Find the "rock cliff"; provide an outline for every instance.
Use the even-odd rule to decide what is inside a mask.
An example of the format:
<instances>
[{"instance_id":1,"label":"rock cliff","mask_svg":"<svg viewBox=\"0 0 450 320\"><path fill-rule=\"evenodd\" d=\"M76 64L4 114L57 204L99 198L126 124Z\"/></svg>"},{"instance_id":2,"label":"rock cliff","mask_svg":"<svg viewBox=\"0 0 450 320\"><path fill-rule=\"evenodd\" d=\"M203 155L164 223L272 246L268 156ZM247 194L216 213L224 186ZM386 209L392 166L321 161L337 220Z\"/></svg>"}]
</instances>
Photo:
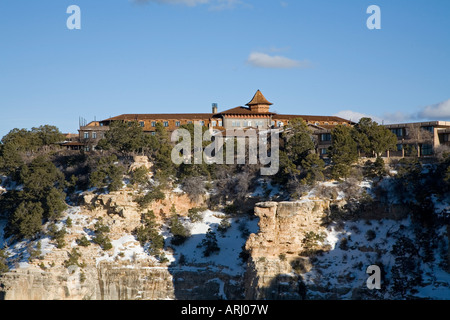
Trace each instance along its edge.
<instances>
[{"instance_id":1,"label":"rock cliff","mask_svg":"<svg viewBox=\"0 0 450 320\"><path fill-rule=\"evenodd\" d=\"M255 215L259 217L259 233L251 234L246 244L246 249L250 255L248 268L245 276L246 280L246 299L301 299L305 291L300 274L295 270L309 271L310 267L309 258L298 256L305 248L304 238L308 232L319 233L326 230L322 223L330 204L327 200L317 200L291 202L264 202L256 204Z\"/></svg>"}]
</instances>

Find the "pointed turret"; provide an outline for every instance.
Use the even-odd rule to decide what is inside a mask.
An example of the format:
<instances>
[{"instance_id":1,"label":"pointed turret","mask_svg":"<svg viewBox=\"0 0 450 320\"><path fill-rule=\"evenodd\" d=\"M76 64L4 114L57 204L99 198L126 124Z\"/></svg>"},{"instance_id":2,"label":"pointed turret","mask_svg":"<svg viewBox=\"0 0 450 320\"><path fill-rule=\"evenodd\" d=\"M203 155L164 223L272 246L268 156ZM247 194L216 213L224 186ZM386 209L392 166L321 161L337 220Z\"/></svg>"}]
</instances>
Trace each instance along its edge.
<instances>
[{"instance_id":1,"label":"pointed turret","mask_svg":"<svg viewBox=\"0 0 450 320\"><path fill-rule=\"evenodd\" d=\"M257 90L252 100L248 103L245 105L249 106L250 110L254 112L262 113L269 112L270 105L272 105L264 96L261 92L260 90Z\"/></svg>"}]
</instances>

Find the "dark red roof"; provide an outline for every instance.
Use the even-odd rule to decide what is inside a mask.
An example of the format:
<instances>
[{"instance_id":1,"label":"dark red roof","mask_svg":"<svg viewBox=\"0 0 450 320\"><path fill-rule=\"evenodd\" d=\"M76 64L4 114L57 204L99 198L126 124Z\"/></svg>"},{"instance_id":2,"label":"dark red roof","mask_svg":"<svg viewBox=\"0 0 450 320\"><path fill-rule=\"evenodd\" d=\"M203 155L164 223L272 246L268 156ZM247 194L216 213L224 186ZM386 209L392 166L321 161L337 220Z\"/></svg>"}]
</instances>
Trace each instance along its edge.
<instances>
[{"instance_id":1,"label":"dark red roof","mask_svg":"<svg viewBox=\"0 0 450 320\"><path fill-rule=\"evenodd\" d=\"M251 111L250 108L249 108L241 106L234 108L218 113L217 115L275 115L275 113L269 112L259 112Z\"/></svg>"},{"instance_id":2,"label":"dark red roof","mask_svg":"<svg viewBox=\"0 0 450 320\"><path fill-rule=\"evenodd\" d=\"M312 122L317 121L321 121L328 122L331 124L334 122L350 122L351 124L351 121L335 116L327 116L307 115L294 115L278 114L274 114L273 119L274 120L279 120L288 119L288 120L297 118L301 118L306 121L310 121Z\"/></svg>"},{"instance_id":3,"label":"dark red roof","mask_svg":"<svg viewBox=\"0 0 450 320\"><path fill-rule=\"evenodd\" d=\"M150 120L156 120L163 119L168 120L175 119L173 120L180 119L196 119L203 120L212 118L214 114L210 113L188 113L184 114L176 113L171 113L169 114L124 114L114 117L103 120L102 122L109 121L125 120L129 121Z\"/></svg>"}]
</instances>

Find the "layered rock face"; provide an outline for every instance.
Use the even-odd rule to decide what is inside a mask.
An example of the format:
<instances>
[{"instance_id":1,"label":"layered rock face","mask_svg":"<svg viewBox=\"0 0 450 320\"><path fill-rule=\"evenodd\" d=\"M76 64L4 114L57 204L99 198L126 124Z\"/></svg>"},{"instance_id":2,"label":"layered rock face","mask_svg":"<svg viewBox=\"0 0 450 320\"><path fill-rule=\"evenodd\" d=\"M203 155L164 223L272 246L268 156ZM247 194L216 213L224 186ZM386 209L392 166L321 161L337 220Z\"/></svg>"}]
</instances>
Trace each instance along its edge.
<instances>
[{"instance_id":1,"label":"layered rock face","mask_svg":"<svg viewBox=\"0 0 450 320\"><path fill-rule=\"evenodd\" d=\"M70 218L72 222L64 238L66 245L61 248L56 248L54 243L48 238L43 238L44 248L38 258L28 261L26 243L16 245L15 267L0 277L0 299L13 300L74 300L91 299L95 300L176 299L170 262L161 263L148 255L132 235L134 229L141 225L141 213L150 210L154 211L158 221L162 223L165 215L169 215L170 210L174 204L179 215L185 215L190 208L205 204L203 203L193 203L184 193L168 192L164 200L153 202L149 208L140 209L134 200L136 192L130 188L107 194L96 194L87 192L82 196L82 207L75 207L67 213L63 220ZM108 236L115 248L105 251L95 244L84 247L75 242L83 236L94 237L95 222L100 220L109 228ZM68 267L67 263L74 247L80 255L78 262L81 267L75 264Z\"/></svg>"},{"instance_id":2,"label":"layered rock face","mask_svg":"<svg viewBox=\"0 0 450 320\"><path fill-rule=\"evenodd\" d=\"M245 277L246 287L245 299L302 299L304 294L304 287L301 277L296 271L307 272L312 267L308 258L299 256L299 254L305 247L303 240L308 232L320 233L326 229L321 225L329 206L329 200L309 200L294 202L266 202L258 203L255 208L255 215L259 217L259 233L251 234L246 244L246 249L250 254L249 263Z\"/></svg>"},{"instance_id":3,"label":"layered rock face","mask_svg":"<svg viewBox=\"0 0 450 320\"><path fill-rule=\"evenodd\" d=\"M2 279L2 299L7 300L126 300L147 299L151 300L174 299L174 293L171 275L166 268L144 267L127 268L114 263L102 263L97 267L88 266L82 270L76 267L70 268L55 268L49 272L32 268L25 270L18 270L5 274Z\"/></svg>"}]
</instances>

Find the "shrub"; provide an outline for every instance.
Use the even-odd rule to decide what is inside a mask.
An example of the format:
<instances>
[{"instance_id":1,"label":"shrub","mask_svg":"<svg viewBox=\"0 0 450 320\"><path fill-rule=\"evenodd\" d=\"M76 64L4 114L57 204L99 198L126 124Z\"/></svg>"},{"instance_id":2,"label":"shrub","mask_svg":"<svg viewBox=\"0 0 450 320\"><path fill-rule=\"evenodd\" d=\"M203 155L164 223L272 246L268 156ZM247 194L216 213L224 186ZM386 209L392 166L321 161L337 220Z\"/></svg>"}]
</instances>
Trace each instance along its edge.
<instances>
[{"instance_id":1,"label":"shrub","mask_svg":"<svg viewBox=\"0 0 450 320\"><path fill-rule=\"evenodd\" d=\"M178 216L179 215L173 214L170 220L170 232L172 233L173 237L170 242L174 245L180 245L185 242L190 235L189 231L181 222Z\"/></svg>"},{"instance_id":2,"label":"shrub","mask_svg":"<svg viewBox=\"0 0 450 320\"><path fill-rule=\"evenodd\" d=\"M343 181L340 185L340 189L344 192L347 199L356 199L360 196L362 189L359 184L358 180L352 177L350 177Z\"/></svg>"},{"instance_id":3,"label":"shrub","mask_svg":"<svg viewBox=\"0 0 450 320\"><path fill-rule=\"evenodd\" d=\"M231 224L229 220L225 218L223 219L222 219L219 225L217 230L221 233L222 237L223 237L226 232L231 226Z\"/></svg>"},{"instance_id":4,"label":"shrub","mask_svg":"<svg viewBox=\"0 0 450 320\"><path fill-rule=\"evenodd\" d=\"M113 155L105 157L101 157L95 167L92 171L89 176L89 182L91 187L95 187L99 188L106 187L111 191L115 191L119 190L122 186L122 181L125 170L123 166L119 164L117 156L113 154Z\"/></svg>"},{"instance_id":5,"label":"shrub","mask_svg":"<svg viewBox=\"0 0 450 320\"><path fill-rule=\"evenodd\" d=\"M107 251L111 249L112 245L109 238L107 234L110 230L109 227L103 224L101 219L95 223L95 237L93 238L93 242L101 246L103 250Z\"/></svg>"},{"instance_id":6,"label":"shrub","mask_svg":"<svg viewBox=\"0 0 450 320\"><path fill-rule=\"evenodd\" d=\"M191 222L198 222L202 220L202 216L201 212L205 211L207 209L203 207L195 207L197 208L192 208L188 210L188 217L190 218Z\"/></svg>"},{"instance_id":7,"label":"shrub","mask_svg":"<svg viewBox=\"0 0 450 320\"><path fill-rule=\"evenodd\" d=\"M220 249L217 242L216 234L210 228L206 234L205 240L204 238L199 246L203 247L204 248L203 252L203 256L206 257L210 256L211 254L216 253L220 251Z\"/></svg>"},{"instance_id":8,"label":"shrub","mask_svg":"<svg viewBox=\"0 0 450 320\"><path fill-rule=\"evenodd\" d=\"M41 243L39 240L36 245L36 249L34 249L33 250L31 242L27 247L27 250L30 256L29 257L29 261L31 261L34 259L40 259L41 257L42 252L41 249Z\"/></svg>"},{"instance_id":9,"label":"shrub","mask_svg":"<svg viewBox=\"0 0 450 320\"><path fill-rule=\"evenodd\" d=\"M196 202L200 200L202 195L205 193L205 184L202 177L187 177L182 184L182 190L186 192L188 195L191 201Z\"/></svg>"},{"instance_id":10,"label":"shrub","mask_svg":"<svg viewBox=\"0 0 450 320\"><path fill-rule=\"evenodd\" d=\"M318 251L319 246L319 242L323 242L326 238L326 234L322 232L320 233L316 233L312 231L308 231L305 235L302 241L304 250L299 254L305 256L310 256L316 254L319 250Z\"/></svg>"},{"instance_id":11,"label":"shrub","mask_svg":"<svg viewBox=\"0 0 450 320\"><path fill-rule=\"evenodd\" d=\"M141 208L145 208L149 206L153 201L163 200L165 199L165 195L161 190L161 189L157 187L151 190L143 196L137 198L136 201L140 207Z\"/></svg>"},{"instance_id":12,"label":"shrub","mask_svg":"<svg viewBox=\"0 0 450 320\"><path fill-rule=\"evenodd\" d=\"M148 177L149 171L146 167L142 166L135 169L131 174L131 176L130 183L137 186L140 185L145 185L147 184L149 180Z\"/></svg>"},{"instance_id":13,"label":"shrub","mask_svg":"<svg viewBox=\"0 0 450 320\"><path fill-rule=\"evenodd\" d=\"M63 248L66 244L64 238L66 234L66 230L64 227L58 230L58 229L55 224L51 224L47 233L56 243L57 244L57 248Z\"/></svg>"},{"instance_id":14,"label":"shrub","mask_svg":"<svg viewBox=\"0 0 450 320\"><path fill-rule=\"evenodd\" d=\"M7 264L7 256L6 252L2 249L0 249L0 275L9 271L9 268Z\"/></svg>"},{"instance_id":15,"label":"shrub","mask_svg":"<svg viewBox=\"0 0 450 320\"><path fill-rule=\"evenodd\" d=\"M339 248L342 250L348 250L349 246L348 248L348 239L344 237L344 238L341 239L339 244Z\"/></svg>"},{"instance_id":16,"label":"shrub","mask_svg":"<svg viewBox=\"0 0 450 320\"><path fill-rule=\"evenodd\" d=\"M334 187L321 185L316 188L316 196L320 197L321 198L327 198L335 200L338 196L338 191L336 187Z\"/></svg>"},{"instance_id":17,"label":"shrub","mask_svg":"<svg viewBox=\"0 0 450 320\"><path fill-rule=\"evenodd\" d=\"M369 241L371 241L376 238L376 234L374 230L371 229L367 231L365 235L366 239Z\"/></svg>"},{"instance_id":18,"label":"shrub","mask_svg":"<svg viewBox=\"0 0 450 320\"><path fill-rule=\"evenodd\" d=\"M137 239L141 244L143 246L149 242L149 246L148 250L151 255L157 256L160 254L160 250L164 247L164 236L160 235L157 229L156 219L155 215L153 211L148 211L147 214L142 214L141 221L142 225L138 227L134 230L134 235L135 233Z\"/></svg>"},{"instance_id":19,"label":"shrub","mask_svg":"<svg viewBox=\"0 0 450 320\"><path fill-rule=\"evenodd\" d=\"M64 261L64 266L67 268L73 265L77 266L81 266L81 265L78 261L78 260L81 256L81 255L76 248L72 248L71 252L69 254L69 259Z\"/></svg>"},{"instance_id":20,"label":"shrub","mask_svg":"<svg viewBox=\"0 0 450 320\"><path fill-rule=\"evenodd\" d=\"M19 204L10 218L9 224L10 232L20 237L27 238L33 238L36 234L42 230L42 222L44 210L39 202L24 201Z\"/></svg>"},{"instance_id":21,"label":"shrub","mask_svg":"<svg viewBox=\"0 0 450 320\"><path fill-rule=\"evenodd\" d=\"M76 243L81 246L86 247L92 244L91 243L86 237L87 236L83 236L82 238L76 240Z\"/></svg>"}]
</instances>

